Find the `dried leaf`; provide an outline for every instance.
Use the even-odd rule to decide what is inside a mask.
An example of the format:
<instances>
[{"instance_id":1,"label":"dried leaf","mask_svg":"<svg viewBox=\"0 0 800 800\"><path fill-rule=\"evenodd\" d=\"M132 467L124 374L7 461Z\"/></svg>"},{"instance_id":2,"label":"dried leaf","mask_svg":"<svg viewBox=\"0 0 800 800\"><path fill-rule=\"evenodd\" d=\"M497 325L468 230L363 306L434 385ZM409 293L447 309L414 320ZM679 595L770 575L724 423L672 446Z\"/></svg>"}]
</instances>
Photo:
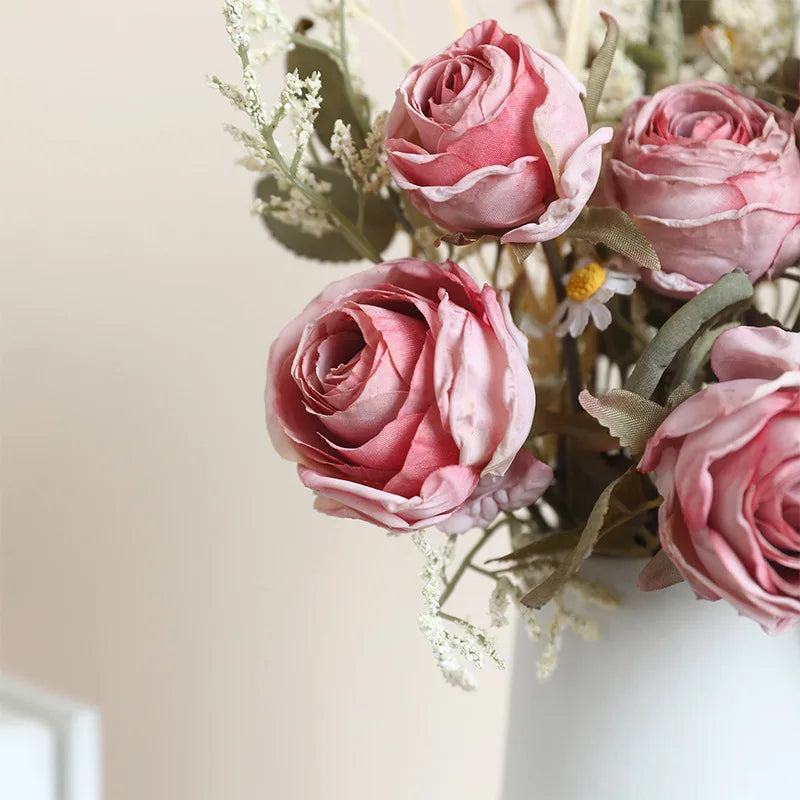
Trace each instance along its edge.
<instances>
[{"instance_id":1,"label":"dried leaf","mask_svg":"<svg viewBox=\"0 0 800 800\"><path fill-rule=\"evenodd\" d=\"M650 525L642 523L631 522L623 525L602 536L595 546L593 554L618 558L650 558L659 550L660 543L657 531Z\"/></svg>"},{"instance_id":2,"label":"dried leaf","mask_svg":"<svg viewBox=\"0 0 800 800\"><path fill-rule=\"evenodd\" d=\"M595 244L601 243L639 265L654 270L659 270L661 266L658 256L653 246L625 212L613 207L590 207L584 209L565 235L569 237L586 240Z\"/></svg>"},{"instance_id":3,"label":"dried leaf","mask_svg":"<svg viewBox=\"0 0 800 800\"><path fill-rule=\"evenodd\" d=\"M537 556L554 554L568 550L576 546L581 532L579 528L560 531L554 531L544 535L523 547L502 556L488 560L486 563L508 562L512 561L519 562Z\"/></svg>"},{"instance_id":4,"label":"dried leaf","mask_svg":"<svg viewBox=\"0 0 800 800\"><path fill-rule=\"evenodd\" d=\"M664 550L660 550L645 566L639 574L638 583L639 589L646 592L658 590L674 585L685 580L677 568L667 555Z\"/></svg>"},{"instance_id":5,"label":"dried leaf","mask_svg":"<svg viewBox=\"0 0 800 800\"><path fill-rule=\"evenodd\" d=\"M583 449L601 452L618 448L618 443L597 420L590 416L549 410L544 408L537 408L531 433L533 437L553 434L569 436L577 441Z\"/></svg>"},{"instance_id":6,"label":"dried leaf","mask_svg":"<svg viewBox=\"0 0 800 800\"><path fill-rule=\"evenodd\" d=\"M534 244L512 244L510 245L515 257L521 265L529 257L535 248Z\"/></svg>"},{"instance_id":7,"label":"dried leaf","mask_svg":"<svg viewBox=\"0 0 800 800\"><path fill-rule=\"evenodd\" d=\"M667 400L666 407L668 411L671 411L694 394L695 394L695 389L689 384L685 382L681 382L670 394Z\"/></svg>"},{"instance_id":8,"label":"dried leaf","mask_svg":"<svg viewBox=\"0 0 800 800\"><path fill-rule=\"evenodd\" d=\"M579 397L580 405L616 438L621 446L630 448L634 453L642 452L648 440L666 417L668 412L663 406L624 389L613 389L602 397L595 397L586 390L582 391Z\"/></svg>"},{"instance_id":9,"label":"dried leaf","mask_svg":"<svg viewBox=\"0 0 800 800\"><path fill-rule=\"evenodd\" d=\"M632 467L605 487L596 502L574 549L542 583L535 587L522 598L523 605L539 608L548 603L578 570L584 561L591 553L598 539L605 533L616 528L654 506L657 501L648 500L644 492L643 477L637 472L636 467Z\"/></svg>"},{"instance_id":10,"label":"dried leaf","mask_svg":"<svg viewBox=\"0 0 800 800\"><path fill-rule=\"evenodd\" d=\"M589 127L592 125L600 102L605 84L611 68L619 36L619 27L614 17L607 13L601 11L600 15L606 25L606 33L602 44L591 65L587 85L586 96L584 100L584 107Z\"/></svg>"}]
</instances>

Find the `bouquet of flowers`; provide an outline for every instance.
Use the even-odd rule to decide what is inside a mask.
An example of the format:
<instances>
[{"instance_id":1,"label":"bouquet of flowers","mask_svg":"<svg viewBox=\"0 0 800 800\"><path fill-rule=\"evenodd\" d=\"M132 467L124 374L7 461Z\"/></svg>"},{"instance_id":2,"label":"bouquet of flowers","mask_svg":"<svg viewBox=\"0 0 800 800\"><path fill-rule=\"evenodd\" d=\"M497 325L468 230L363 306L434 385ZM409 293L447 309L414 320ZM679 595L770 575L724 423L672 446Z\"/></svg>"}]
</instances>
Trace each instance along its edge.
<instances>
[{"instance_id":1,"label":"bouquet of flowers","mask_svg":"<svg viewBox=\"0 0 800 800\"><path fill-rule=\"evenodd\" d=\"M270 349L266 395L268 431L276 450L294 463L322 513L364 521L393 534L406 534L424 556L424 609L418 620L446 680L467 689L476 685L472 669L487 660L503 666L490 630L506 624L512 606L541 645L540 678L551 674L565 628L591 639L598 632L582 606L616 604L615 590L584 578L580 568L591 555L646 559L638 583L645 592L683 581L703 600L724 600L774 634L800 618L800 276L800 168L797 59L793 54L797 10L790 0L754 3L694 0L608 1L608 13L594 14L587 0L537 2L551 47L542 50L487 19L399 76L396 96L372 102L352 68L350 18L368 14L359 0L314 0L308 17L290 23L275 0L228 0L223 8L228 35L241 63L241 83L211 82L251 123L229 131L244 147L243 165L259 173L254 210L273 237L300 257L332 262L373 261L361 272L333 282L285 327ZM467 573L485 578L489 591L487 624L451 607L453 592ZM256 69L274 58L285 60L287 75L276 102L263 102ZM389 245L404 257L384 260Z\"/></svg>"}]
</instances>

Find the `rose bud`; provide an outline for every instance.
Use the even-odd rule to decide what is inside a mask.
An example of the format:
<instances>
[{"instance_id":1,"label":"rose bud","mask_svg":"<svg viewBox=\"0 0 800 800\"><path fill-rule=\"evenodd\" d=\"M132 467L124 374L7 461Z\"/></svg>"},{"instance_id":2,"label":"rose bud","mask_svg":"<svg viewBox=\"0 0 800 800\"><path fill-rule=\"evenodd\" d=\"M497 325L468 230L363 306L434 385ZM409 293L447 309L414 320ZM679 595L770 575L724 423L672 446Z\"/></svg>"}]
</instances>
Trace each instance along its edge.
<instances>
[{"instance_id":1,"label":"rose bud","mask_svg":"<svg viewBox=\"0 0 800 800\"><path fill-rule=\"evenodd\" d=\"M643 271L643 277L656 291L677 297L690 298L736 267L742 268L753 283L763 276L776 276L800 257L800 155L791 113L746 96L731 87L702 80L667 87L630 105L612 145L603 180L604 201L625 210L655 247L661 261L662 271Z\"/></svg>"},{"instance_id":2,"label":"rose bud","mask_svg":"<svg viewBox=\"0 0 800 800\"><path fill-rule=\"evenodd\" d=\"M676 407L649 441L639 468L652 474L664 501L659 510L659 531L663 550L701 599L725 599L743 614L757 620L767 632L778 633L800 619L800 335L773 327L761 328L739 327L720 334L713 347L711 364L718 380Z\"/></svg>"},{"instance_id":3,"label":"rose bud","mask_svg":"<svg viewBox=\"0 0 800 800\"><path fill-rule=\"evenodd\" d=\"M448 231L470 235L491 234L501 236L504 243L530 243L552 239L564 232L584 207L596 184L601 170L602 146L610 140L613 130L603 127L590 136L581 98L584 89L556 56L534 49L515 36L504 32L495 20L478 23L442 52L412 67L403 80L387 123L386 140L389 167L395 180L420 212Z\"/></svg>"},{"instance_id":4,"label":"rose bud","mask_svg":"<svg viewBox=\"0 0 800 800\"><path fill-rule=\"evenodd\" d=\"M491 522L501 509L509 510L533 503L552 481L552 470L521 448L530 432L535 404L534 386L527 364L527 341L511 320L506 296L487 285L481 290L456 263L437 264L411 259L384 263L330 285L281 332L270 351L266 400L268 431L279 454L298 463L300 479L317 494L316 508L331 515L365 520L398 532L436 525L448 532L459 532Z\"/></svg>"}]
</instances>

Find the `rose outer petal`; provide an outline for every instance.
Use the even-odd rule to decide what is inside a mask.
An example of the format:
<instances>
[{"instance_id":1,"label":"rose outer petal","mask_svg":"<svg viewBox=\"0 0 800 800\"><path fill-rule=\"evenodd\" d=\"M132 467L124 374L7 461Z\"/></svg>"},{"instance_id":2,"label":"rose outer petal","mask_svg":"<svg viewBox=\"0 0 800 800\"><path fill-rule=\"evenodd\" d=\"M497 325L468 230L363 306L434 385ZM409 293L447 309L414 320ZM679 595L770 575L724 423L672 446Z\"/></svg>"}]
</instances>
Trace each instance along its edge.
<instances>
[{"instance_id":1,"label":"rose outer petal","mask_svg":"<svg viewBox=\"0 0 800 800\"><path fill-rule=\"evenodd\" d=\"M715 340L711 354L711 366L719 381L728 381L740 378L759 378L769 380L778 378L788 371L800 370L800 336L773 326L761 328L745 326L741 326L724 332Z\"/></svg>"},{"instance_id":2,"label":"rose outer petal","mask_svg":"<svg viewBox=\"0 0 800 800\"><path fill-rule=\"evenodd\" d=\"M596 186L602 163L602 148L612 137L613 129L606 127L599 129L582 143L567 161L562 174L556 185L557 199L550 202L538 221L525 224L510 231L501 238L501 243L532 243L551 240L564 233L575 220L585 206Z\"/></svg>"},{"instance_id":3,"label":"rose outer petal","mask_svg":"<svg viewBox=\"0 0 800 800\"><path fill-rule=\"evenodd\" d=\"M504 475L488 474L481 479L468 501L447 520L438 524L439 528L447 533L462 533L476 527L486 527L495 519L500 511L512 511L529 505L538 500L551 483L553 478L552 468L536 459L529 451L522 450L516 456L511 466Z\"/></svg>"}]
</instances>

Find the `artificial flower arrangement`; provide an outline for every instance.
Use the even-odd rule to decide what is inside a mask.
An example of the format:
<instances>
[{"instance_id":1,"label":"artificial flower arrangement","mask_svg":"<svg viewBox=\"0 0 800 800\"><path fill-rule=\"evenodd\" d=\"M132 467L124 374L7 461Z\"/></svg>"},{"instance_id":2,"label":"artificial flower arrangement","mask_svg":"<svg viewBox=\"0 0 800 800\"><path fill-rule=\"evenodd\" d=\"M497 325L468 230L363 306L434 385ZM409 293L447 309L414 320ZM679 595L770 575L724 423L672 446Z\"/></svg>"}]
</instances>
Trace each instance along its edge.
<instances>
[{"instance_id":1,"label":"artificial flower arrangement","mask_svg":"<svg viewBox=\"0 0 800 800\"><path fill-rule=\"evenodd\" d=\"M551 673L565 628L591 638L596 629L573 602L616 603L614 591L583 578L580 567L592 554L646 559L638 584L646 591L685 581L699 598L725 601L775 634L800 618L800 275L790 269L800 261L800 151L798 147L798 60L792 56L793 4L777 0L769 6L724 2L614 2L593 28L586 0L573 0L568 24L555 1L542 4L573 66L489 20L474 25L440 52L409 67L388 113L375 113L352 67L349 17L366 13L356 0L312 3L313 16L290 24L274 0L231 0L223 6L227 32L242 64L242 87L210 80L253 124L229 130L247 151L242 163L259 173L254 209L275 239L301 257L336 262L366 260L375 265L331 284L288 324L270 348L266 396L268 434L326 514L361 520L393 533L408 535L424 556L424 611L418 620L446 680L467 689L476 685L472 669L488 659L503 666L489 630L507 623L509 607L516 607L533 639L542 639L541 678ZM451 611L450 596L467 572L481 575L490 587L486 627ZM261 100L256 68L270 58L285 58L288 75L272 109ZM386 261L382 253L400 236L408 242L409 256ZM499 557L488 560L483 547L503 536ZM777 281L796 290L788 308L776 288Z\"/></svg>"}]
</instances>

